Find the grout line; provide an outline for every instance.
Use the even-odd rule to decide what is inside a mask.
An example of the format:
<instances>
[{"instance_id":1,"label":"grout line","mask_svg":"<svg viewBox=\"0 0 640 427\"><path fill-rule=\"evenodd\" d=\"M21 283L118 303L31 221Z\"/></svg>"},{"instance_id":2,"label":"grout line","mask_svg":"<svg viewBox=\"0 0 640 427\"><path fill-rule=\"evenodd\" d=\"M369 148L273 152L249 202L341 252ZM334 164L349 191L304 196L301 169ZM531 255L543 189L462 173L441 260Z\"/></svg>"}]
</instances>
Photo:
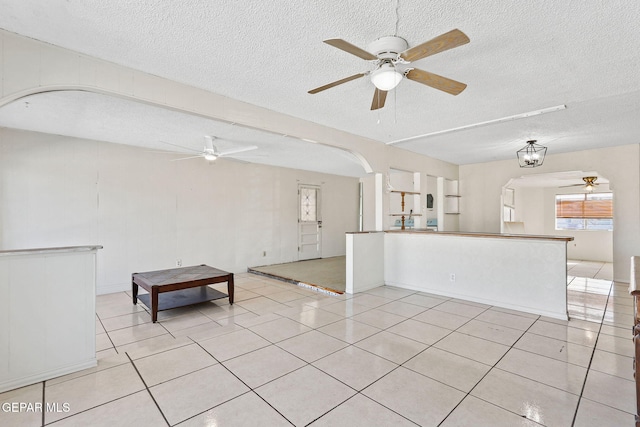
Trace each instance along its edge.
<instances>
[{"instance_id":1,"label":"grout line","mask_svg":"<svg viewBox=\"0 0 640 427\"><path fill-rule=\"evenodd\" d=\"M42 409L43 407L42 414L41 425L44 426L45 424L45 412L46 412L44 408L46 407L45 392L45 381L42 381Z\"/></svg>"},{"instance_id":2,"label":"grout line","mask_svg":"<svg viewBox=\"0 0 640 427\"><path fill-rule=\"evenodd\" d=\"M156 406L158 410L167 424L167 427L171 425L163 412L155 398L151 392L146 382L139 371L137 367L131 358L128 353L125 352L125 353L131 364L135 370L143 384L146 390Z\"/></svg>"},{"instance_id":3,"label":"grout line","mask_svg":"<svg viewBox=\"0 0 640 427\"><path fill-rule=\"evenodd\" d=\"M574 426L576 421L577 415L586 385L587 380L591 371L591 367L593 359L602 328L604 320L604 312L603 317L601 321L591 355L583 383L580 391L579 398L574 415L572 421L571 426ZM605 306L605 311L608 304L609 299L611 295L611 291L613 288L613 281L611 281L611 285Z\"/></svg>"},{"instance_id":4,"label":"grout line","mask_svg":"<svg viewBox=\"0 0 640 427\"><path fill-rule=\"evenodd\" d=\"M249 389L246 393L236 396L211 408L207 409L207 411L219 406L234 399L247 393L252 392L262 400L273 409L287 421L291 424L294 425L291 421L267 401L258 393L255 390L255 389L247 384L232 371L221 361L216 358L203 347L199 343L195 342L199 347L213 358L221 366L225 369L239 381ZM292 373L305 367L310 365L309 363L303 360L306 364L292 371L282 375L259 386L257 388L261 387L284 376ZM244 354L246 354L257 351L258 349L252 351ZM270 345L274 345L272 342ZM266 346L260 348L266 348ZM235 358L231 358L230 360Z\"/></svg>"},{"instance_id":5,"label":"grout line","mask_svg":"<svg viewBox=\"0 0 640 427\"><path fill-rule=\"evenodd\" d=\"M524 330L520 336L509 348L491 367L476 383L466 394L464 398L460 400L456 406L452 409L442 421L443 422L452 414L467 397L471 395L472 391L495 369L500 369L496 367L504 357L514 348L517 343L531 328L539 319L539 317L525 330ZM531 420L527 417L522 414L518 414L508 409L498 405L492 402L487 402L506 411L514 414L518 416L534 422L536 420ZM477 398L479 397L473 396Z\"/></svg>"}]
</instances>

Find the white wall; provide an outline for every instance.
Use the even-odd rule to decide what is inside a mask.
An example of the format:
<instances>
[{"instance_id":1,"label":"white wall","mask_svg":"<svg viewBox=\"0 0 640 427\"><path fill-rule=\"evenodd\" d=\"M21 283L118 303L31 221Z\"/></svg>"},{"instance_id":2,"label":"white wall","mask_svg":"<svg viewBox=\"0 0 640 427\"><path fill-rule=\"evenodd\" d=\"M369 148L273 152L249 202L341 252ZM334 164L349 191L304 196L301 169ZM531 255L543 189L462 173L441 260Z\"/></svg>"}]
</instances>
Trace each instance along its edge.
<instances>
[{"instance_id":1,"label":"white wall","mask_svg":"<svg viewBox=\"0 0 640 427\"><path fill-rule=\"evenodd\" d=\"M440 233L387 232L384 236L384 282L388 285L457 298L563 319L567 320L566 279L566 244L564 240L500 238L486 236ZM530 260L537 260L544 268Z\"/></svg>"},{"instance_id":2,"label":"white wall","mask_svg":"<svg viewBox=\"0 0 640 427\"><path fill-rule=\"evenodd\" d=\"M510 160L460 166L459 170L463 208L460 217L460 230L467 231L499 232L502 205L500 200L502 188L511 179L530 174L579 170L594 170L609 179L611 189L614 193L614 229L612 238L614 271L614 280L625 282L629 282L630 256L640 254L640 157L640 146L636 144L608 148L561 154L549 154L542 167L533 169L520 169L516 160Z\"/></svg>"},{"instance_id":3,"label":"white wall","mask_svg":"<svg viewBox=\"0 0 640 427\"><path fill-rule=\"evenodd\" d=\"M135 272L174 267L179 257L185 266L204 263L238 273L250 266L293 261L297 259L297 184L321 185L323 226L322 255L326 257L345 255L345 232L358 230L358 179L297 170L236 162L219 159L214 164L198 159L170 162L171 155L153 153L129 146L0 128L0 249L8 249L96 244L105 246L98 254L98 293L129 289L131 273Z\"/></svg>"},{"instance_id":4,"label":"white wall","mask_svg":"<svg viewBox=\"0 0 640 427\"><path fill-rule=\"evenodd\" d=\"M375 184L375 174L370 174L360 179L362 186L363 219L363 230L376 230L376 216L375 203L376 199Z\"/></svg>"},{"instance_id":5,"label":"white wall","mask_svg":"<svg viewBox=\"0 0 640 427\"><path fill-rule=\"evenodd\" d=\"M380 232L365 232L363 233L348 233L346 236L346 282L345 291L349 294L353 294L384 285L384 241L386 233Z\"/></svg>"}]
</instances>

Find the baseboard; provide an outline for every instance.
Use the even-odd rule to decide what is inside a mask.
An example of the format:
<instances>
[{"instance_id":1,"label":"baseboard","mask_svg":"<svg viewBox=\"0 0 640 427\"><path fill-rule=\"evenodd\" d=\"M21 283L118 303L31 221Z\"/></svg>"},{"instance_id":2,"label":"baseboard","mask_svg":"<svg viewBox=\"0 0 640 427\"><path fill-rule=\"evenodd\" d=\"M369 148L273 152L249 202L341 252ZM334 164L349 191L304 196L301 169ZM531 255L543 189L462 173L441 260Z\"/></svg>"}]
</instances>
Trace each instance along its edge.
<instances>
[{"instance_id":1,"label":"baseboard","mask_svg":"<svg viewBox=\"0 0 640 427\"><path fill-rule=\"evenodd\" d=\"M83 362L60 368L12 379L6 381L0 382L0 393L7 391L34 384L43 381L72 373L97 366L97 361L95 357Z\"/></svg>"},{"instance_id":2,"label":"baseboard","mask_svg":"<svg viewBox=\"0 0 640 427\"><path fill-rule=\"evenodd\" d=\"M101 295L122 292L131 290L131 285L132 284L129 283L125 284L116 284L104 286L101 286L97 287L96 292L97 295Z\"/></svg>"}]
</instances>

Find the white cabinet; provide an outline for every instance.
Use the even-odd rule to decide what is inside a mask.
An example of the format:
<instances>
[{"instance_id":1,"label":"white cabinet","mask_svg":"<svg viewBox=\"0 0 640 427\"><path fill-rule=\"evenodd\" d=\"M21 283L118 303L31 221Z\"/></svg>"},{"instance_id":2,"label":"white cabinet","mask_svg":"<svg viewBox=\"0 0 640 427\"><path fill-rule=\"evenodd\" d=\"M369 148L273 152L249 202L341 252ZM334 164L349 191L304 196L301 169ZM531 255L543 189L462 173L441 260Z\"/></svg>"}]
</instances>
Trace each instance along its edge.
<instances>
[{"instance_id":1,"label":"white cabinet","mask_svg":"<svg viewBox=\"0 0 640 427\"><path fill-rule=\"evenodd\" d=\"M95 302L96 252L101 246L74 247L8 251L0 251L0 392L13 389L91 367L96 366L95 341Z\"/></svg>"}]
</instances>

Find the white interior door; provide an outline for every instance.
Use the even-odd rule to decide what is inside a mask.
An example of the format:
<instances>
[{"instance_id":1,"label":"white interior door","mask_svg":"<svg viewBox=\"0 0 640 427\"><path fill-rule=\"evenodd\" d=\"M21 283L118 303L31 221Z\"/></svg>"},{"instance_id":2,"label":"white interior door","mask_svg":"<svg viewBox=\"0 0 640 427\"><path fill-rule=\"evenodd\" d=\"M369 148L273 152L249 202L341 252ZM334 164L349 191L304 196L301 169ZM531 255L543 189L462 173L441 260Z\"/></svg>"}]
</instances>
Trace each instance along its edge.
<instances>
[{"instance_id":1,"label":"white interior door","mask_svg":"<svg viewBox=\"0 0 640 427\"><path fill-rule=\"evenodd\" d=\"M321 257L321 235L322 223L320 215L320 187L307 185L300 185L298 189L299 199L299 205L298 226L299 230L298 259L303 260L312 259Z\"/></svg>"}]
</instances>

